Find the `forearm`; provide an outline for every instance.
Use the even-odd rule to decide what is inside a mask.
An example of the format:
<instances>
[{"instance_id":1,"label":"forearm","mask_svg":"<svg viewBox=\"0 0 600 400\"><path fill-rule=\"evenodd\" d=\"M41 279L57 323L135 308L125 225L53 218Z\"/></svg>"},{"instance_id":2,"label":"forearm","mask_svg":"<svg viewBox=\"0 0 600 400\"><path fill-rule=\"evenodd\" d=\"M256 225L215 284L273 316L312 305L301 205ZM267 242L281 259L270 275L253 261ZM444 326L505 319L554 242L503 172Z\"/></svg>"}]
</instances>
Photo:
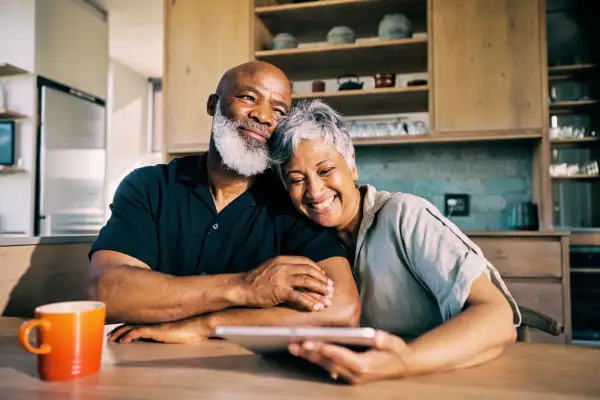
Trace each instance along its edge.
<instances>
[{"instance_id":1,"label":"forearm","mask_svg":"<svg viewBox=\"0 0 600 400\"><path fill-rule=\"evenodd\" d=\"M421 336L408 344L411 355L407 375L414 375L446 370L468 367L486 362L500 355L506 346L515 341L516 332L512 322L512 309L505 303L500 305L490 304L479 304L469 306L460 314L433 330Z\"/></svg>"},{"instance_id":2,"label":"forearm","mask_svg":"<svg viewBox=\"0 0 600 400\"><path fill-rule=\"evenodd\" d=\"M173 321L201 314L222 310L229 307L238 306L241 299L238 295L239 276L234 274L226 275L177 277L142 268L126 266L112 266L103 269L102 273L92 279L90 286L90 297L105 302L107 306L107 319L114 322L135 323L155 323Z\"/></svg>"}]
</instances>

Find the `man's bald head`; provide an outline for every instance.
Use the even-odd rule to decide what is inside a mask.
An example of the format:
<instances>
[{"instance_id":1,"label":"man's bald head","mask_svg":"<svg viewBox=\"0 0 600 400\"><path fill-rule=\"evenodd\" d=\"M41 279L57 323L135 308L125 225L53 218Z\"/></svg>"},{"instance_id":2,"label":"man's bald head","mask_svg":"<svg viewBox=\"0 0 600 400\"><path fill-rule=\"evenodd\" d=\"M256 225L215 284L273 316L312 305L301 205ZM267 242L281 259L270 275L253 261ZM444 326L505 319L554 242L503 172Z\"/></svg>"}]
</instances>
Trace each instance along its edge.
<instances>
[{"instance_id":1,"label":"man's bald head","mask_svg":"<svg viewBox=\"0 0 600 400\"><path fill-rule=\"evenodd\" d=\"M272 64L261 61L250 61L234 67L224 73L219 82L215 93L220 97L225 96L231 89L234 86L245 77L254 75L259 76L264 76L265 78L272 79L274 78L286 83L291 91L291 85L284 72Z\"/></svg>"}]
</instances>

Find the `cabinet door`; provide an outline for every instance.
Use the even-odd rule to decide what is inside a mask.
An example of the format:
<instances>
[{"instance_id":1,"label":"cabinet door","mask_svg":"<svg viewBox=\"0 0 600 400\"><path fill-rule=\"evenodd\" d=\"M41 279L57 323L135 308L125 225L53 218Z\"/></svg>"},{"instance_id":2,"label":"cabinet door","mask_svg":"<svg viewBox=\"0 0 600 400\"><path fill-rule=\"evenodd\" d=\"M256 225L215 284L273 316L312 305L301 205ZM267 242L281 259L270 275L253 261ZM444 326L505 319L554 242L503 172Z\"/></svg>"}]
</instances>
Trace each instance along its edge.
<instances>
[{"instance_id":1,"label":"cabinet door","mask_svg":"<svg viewBox=\"0 0 600 400\"><path fill-rule=\"evenodd\" d=\"M206 103L209 95L215 91L219 79L226 70L236 65L249 61L253 58L250 33L251 13L251 0L221 0L217 1L193 0L165 1L165 32L164 109L164 131L167 153L190 153L207 150L209 142L211 129L211 117L206 114Z\"/></svg>"},{"instance_id":2,"label":"cabinet door","mask_svg":"<svg viewBox=\"0 0 600 400\"><path fill-rule=\"evenodd\" d=\"M542 20L545 16L542 0L432 0L432 34L434 105L434 128L436 132L499 131L526 129L539 129L543 127L544 88L545 36L542 30L545 25Z\"/></svg>"}]
</instances>

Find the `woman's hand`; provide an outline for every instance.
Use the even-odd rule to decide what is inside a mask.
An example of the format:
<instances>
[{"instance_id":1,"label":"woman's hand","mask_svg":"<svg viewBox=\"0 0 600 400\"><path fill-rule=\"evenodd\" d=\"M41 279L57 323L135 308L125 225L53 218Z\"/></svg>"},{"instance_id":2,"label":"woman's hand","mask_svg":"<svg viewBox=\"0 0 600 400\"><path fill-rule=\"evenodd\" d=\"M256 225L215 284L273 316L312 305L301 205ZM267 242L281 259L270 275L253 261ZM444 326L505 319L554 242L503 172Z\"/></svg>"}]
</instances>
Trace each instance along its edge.
<instances>
[{"instance_id":1,"label":"woman's hand","mask_svg":"<svg viewBox=\"0 0 600 400\"><path fill-rule=\"evenodd\" d=\"M406 376L413 354L409 346L400 338L383 331L377 331L374 348L363 353L359 353L337 345L309 341L299 344L290 344L289 349L290 353L303 358L322 367L330 372L331 377L337 380L338 376L350 383L355 384L390 378L400 378Z\"/></svg>"},{"instance_id":2,"label":"woman's hand","mask_svg":"<svg viewBox=\"0 0 600 400\"><path fill-rule=\"evenodd\" d=\"M200 317L192 319L169 323L146 325L132 325L128 324L122 325L112 331L108 336L108 341L126 344L138 339L143 339L166 343L189 343L198 342L207 339L211 336L212 332L205 319Z\"/></svg>"}]
</instances>

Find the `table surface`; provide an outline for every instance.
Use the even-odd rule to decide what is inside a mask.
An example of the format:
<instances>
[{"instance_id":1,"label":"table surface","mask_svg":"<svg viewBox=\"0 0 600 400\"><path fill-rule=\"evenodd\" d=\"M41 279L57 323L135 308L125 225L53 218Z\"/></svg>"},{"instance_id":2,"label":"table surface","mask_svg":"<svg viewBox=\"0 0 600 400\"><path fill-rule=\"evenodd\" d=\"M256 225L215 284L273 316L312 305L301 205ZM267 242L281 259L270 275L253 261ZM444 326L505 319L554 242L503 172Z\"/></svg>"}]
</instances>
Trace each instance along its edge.
<instances>
[{"instance_id":1,"label":"table surface","mask_svg":"<svg viewBox=\"0 0 600 400\"><path fill-rule=\"evenodd\" d=\"M107 399L179 399L194 398L229 399L298 399L302 398L323 399L343 398L350 399L389 399L396 398L441 399L567 399L600 398L600 349L564 345L519 343L510 347L503 356L484 365L468 369L397 380L385 381L356 386L331 381L325 373L296 359L270 359L257 356L229 342L218 340L212 340L197 344L171 345L154 343L108 344L101 372L93 376L69 382L50 383L39 380L36 374L36 358L22 349L15 338L21 319L0 317L0 399L60 399L64 398Z\"/></svg>"}]
</instances>

